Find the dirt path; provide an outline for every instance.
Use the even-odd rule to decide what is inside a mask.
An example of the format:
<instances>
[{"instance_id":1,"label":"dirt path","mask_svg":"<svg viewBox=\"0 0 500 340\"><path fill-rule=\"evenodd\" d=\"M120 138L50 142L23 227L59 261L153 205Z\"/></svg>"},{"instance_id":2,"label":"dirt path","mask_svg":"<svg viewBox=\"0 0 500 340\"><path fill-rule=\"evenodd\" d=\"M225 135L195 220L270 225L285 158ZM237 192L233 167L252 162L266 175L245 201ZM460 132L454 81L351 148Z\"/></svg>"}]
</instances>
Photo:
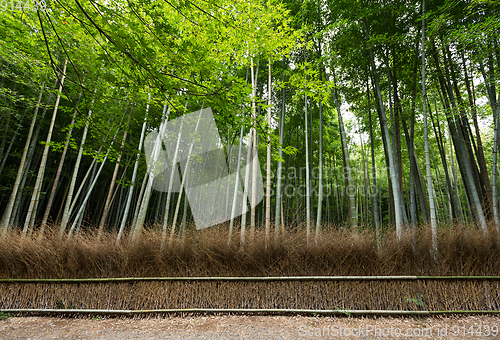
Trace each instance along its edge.
<instances>
[{"instance_id":1,"label":"dirt path","mask_svg":"<svg viewBox=\"0 0 500 340\"><path fill-rule=\"evenodd\" d=\"M323 317L281 316L200 316L196 317L175 317L142 319L96 318L14 317L0 322L0 339L176 339L326 339L500 339L500 317L488 316L478 316L435 318L379 318Z\"/></svg>"}]
</instances>

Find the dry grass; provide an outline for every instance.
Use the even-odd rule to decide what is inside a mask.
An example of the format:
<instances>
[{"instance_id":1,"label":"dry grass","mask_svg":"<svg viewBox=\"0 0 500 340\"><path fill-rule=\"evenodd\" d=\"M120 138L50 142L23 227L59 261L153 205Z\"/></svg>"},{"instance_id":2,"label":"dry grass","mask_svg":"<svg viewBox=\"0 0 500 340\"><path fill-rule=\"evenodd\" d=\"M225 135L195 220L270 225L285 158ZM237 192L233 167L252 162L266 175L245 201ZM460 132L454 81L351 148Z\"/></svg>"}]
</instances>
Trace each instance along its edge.
<instances>
[{"instance_id":1,"label":"dry grass","mask_svg":"<svg viewBox=\"0 0 500 340\"><path fill-rule=\"evenodd\" d=\"M68 278L178 276L289 276L312 275L498 275L500 271L499 249L497 244L484 238L480 231L464 228L441 227L439 242L440 256L435 262L430 251L430 235L425 231L420 232L417 241L417 250L413 250L410 234L398 243L392 233L383 234L383 250L377 254L373 233L366 231L358 234L332 229L325 231L317 242L313 240L307 245L304 233L288 233L275 243L265 246L263 232L258 231L254 241L246 244L244 251L240 250L239 237L235 237L231 245L227 246L227 231L222 228L188 232L184 241L177 239L172 246L161 249L161 233L156 230L145 230L135 245L128 242L115 246L115 233L109 233L98 239L96 234L88 232L69 240L60 240L55 233L48 233L44 236L22 239L19 234L11 233L0 240L0 278ZM259 282L166 282L50 284L34 283L27 284L13 283L0 283L1 308L85 308L108 309L216 308L380 309L488 310L500 309L500 281L379 281Z\"/></svg>"},{"instance_id":2,"label":"dry grass","mask_svg":"<svg viewBox=\"0 0 500 340\"><path fill-rule=\"evenodd\" d=\"M392 232L383 234L381 253L377 253L373 233L368 231L355 234L347 230L330 229L323 232L317 242L312 238L308 247L304 232L290 232L281 237L277 242L271 241L267 248L264 243L264 233L257 230L254 243L249 239L242 252L237 234L231 244L227 246L227 230L214 228L200 231L188 231L184 239L176 239L171 246L161 250L161 232L156 229L143 231L138 241L134 245L126 239L119 246L115 245L116 233L106 233L99 240L94 232L83 233L69 240L60 240L56 232L46 232L43 237L22 238L19 233L11 232L0 240L0 278L75 278L108 277L185 276L288 276L311 275L498 275L500 271L499 248L497 243L484 238L480 230L468 228L441 227L439 241L439 257L436 262L431 255L430 234L424 230L420 232L417 241L417 249L413 250L411 235L407 235L398 242Z\"/></svg>"}]
</instances>

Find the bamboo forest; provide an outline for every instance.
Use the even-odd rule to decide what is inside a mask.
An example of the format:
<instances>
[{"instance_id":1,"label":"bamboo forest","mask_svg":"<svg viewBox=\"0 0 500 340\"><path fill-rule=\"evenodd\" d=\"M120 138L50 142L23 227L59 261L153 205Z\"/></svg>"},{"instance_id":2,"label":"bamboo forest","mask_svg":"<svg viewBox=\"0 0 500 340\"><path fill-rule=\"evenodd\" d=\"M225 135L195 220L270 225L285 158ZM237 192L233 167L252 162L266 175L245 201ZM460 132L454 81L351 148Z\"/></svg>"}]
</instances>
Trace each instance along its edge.
<instances>
[{"instance_id":1,"label":"bamboo forest","mask_svg":"<svg viewBox=\"0 0 500 340\"><path fill-rule=\"evenodd\" d=\"M239 0L91 1L5 0L0 2L0 271L1 278L69 278L188 275L499 275L500 217L498 190L498 154L500 99L500 2L496 0ZM498 307L500 294L493 293L489 309Z\"/></svg>"}]
</instances>

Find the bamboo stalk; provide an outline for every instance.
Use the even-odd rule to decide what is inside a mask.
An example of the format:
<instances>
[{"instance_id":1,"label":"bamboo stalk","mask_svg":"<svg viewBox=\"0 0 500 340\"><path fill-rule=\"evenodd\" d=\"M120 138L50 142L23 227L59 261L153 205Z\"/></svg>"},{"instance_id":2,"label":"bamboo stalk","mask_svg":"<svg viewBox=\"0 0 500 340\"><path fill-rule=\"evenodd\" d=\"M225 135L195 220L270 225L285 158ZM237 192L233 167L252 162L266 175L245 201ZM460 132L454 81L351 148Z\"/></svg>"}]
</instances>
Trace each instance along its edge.
<instances>
[{"instance_id":1,"label":"bamboo stalk","mask_svg":"<svg viewBox=\"0 0 500 340\"><path fill-rule=\"evenodd\" d=\"M0 279L0 283L97 283L120 282L155 281L394 281L398 280L403 281L430 280L500 280L500 276L287 276L283 277L134 277L112 278L93 278L71 279Z\"/></svg>"},{"instance_id":2,"label":"bamboo stalk","mask_svg":"<svg viewBox=\"0 0 500 340\"><path fill-rule=\"evenodd\" d=\"M183 309L163 309L141 310L120 310L98 309L0 309L1 313L36 313L59 314L77 313L90 314L135 314L168 313L277 313L281 314L285 313L302 314L341 314L350 315L354 314L359 315L432 315L455 314L500 314L499 310L445 310L431 311L425 310L421 311L403 310L349 310L345 309L325 310L297 309L227 309L205 308L185 308Z\"/></svg>"},{"instance_id":3,"label":"bamboo stalk","mask_svg":"<svg viewBox=\"0 0 500 340\"><path fill-rule=\"evenodd\" d=\"M3 235L7 231L12 214L14 210L14 204L19 190L28 153L29 147L31 145L31 141L34 127L37 117L45 84L43 83L41 87L34 114L31 123L25 145L21 159L20 165L17 173L12 192L0 222L0 227Z\"/></svg>"}]
</instances>

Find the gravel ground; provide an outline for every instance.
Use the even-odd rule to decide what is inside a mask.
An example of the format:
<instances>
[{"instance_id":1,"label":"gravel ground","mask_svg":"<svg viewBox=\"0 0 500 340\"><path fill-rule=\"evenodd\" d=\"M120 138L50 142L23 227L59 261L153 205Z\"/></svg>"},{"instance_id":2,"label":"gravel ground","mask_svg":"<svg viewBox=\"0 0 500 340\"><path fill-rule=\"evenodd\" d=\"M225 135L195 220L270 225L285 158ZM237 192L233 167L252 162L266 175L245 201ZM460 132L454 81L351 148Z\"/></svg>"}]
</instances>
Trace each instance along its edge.
<instances>
[{"instance_id":1,"label":"gravel ground","mask_svg":"<svg viewBox=\"0 0 500 340\"><path fill-rule=\"evenodd\" d=\"M12 317L0 322L0 339L176 339L333 339L337 338L348 339L500 339L500 316L480 316L420 318L405 317L401 318L382 317L378 318L281 316L208 316L180 317L159 318L89 318L25 317Z\"/></svg>"}]
</instances>

